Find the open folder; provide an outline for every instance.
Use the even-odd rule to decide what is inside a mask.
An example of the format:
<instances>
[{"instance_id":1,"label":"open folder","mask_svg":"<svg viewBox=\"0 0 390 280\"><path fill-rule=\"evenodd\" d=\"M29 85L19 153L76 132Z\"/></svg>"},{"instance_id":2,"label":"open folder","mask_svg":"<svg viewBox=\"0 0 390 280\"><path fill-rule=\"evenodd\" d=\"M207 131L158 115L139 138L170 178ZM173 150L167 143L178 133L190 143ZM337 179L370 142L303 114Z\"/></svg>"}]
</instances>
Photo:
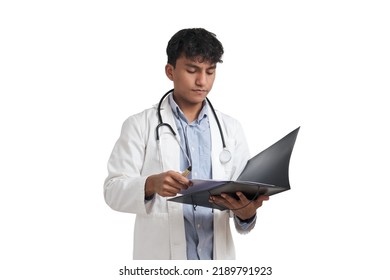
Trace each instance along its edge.
<instances>
[{"instance_id":1,"label":"open folder","mask_svg":"<svg viewBox=\"0 0 390 280\"><path fill-rule=\"evenodd\" d=\"M191 180L194 185L180 193L182 194L168 200L170 201L207 207L222 210L227 210L224 206L214 204L209 202L210 195L219 195L222 193L226 193L236 198L236 192L240 191L250 200L254 200L260 195L266 195L270 196L290 189L289 176L289 167L290 159L297 135L299 131L299 127L272 145L249 160L244 169L236 181L201 180L195 179Z\"/></svg>"}]
</instances>

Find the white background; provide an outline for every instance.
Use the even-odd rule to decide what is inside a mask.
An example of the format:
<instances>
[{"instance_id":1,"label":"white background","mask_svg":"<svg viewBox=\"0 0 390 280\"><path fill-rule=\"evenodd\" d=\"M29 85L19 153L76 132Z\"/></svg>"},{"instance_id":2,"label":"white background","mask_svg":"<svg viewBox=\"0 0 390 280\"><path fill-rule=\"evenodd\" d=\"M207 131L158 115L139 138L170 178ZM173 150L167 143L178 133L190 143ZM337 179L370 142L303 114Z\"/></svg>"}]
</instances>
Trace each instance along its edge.
<instances>
[{"instance_id":1,"label":"white background","mask_svg":"<svg viewBox=\"0 0 390 280\"><path fill-rule=\"evenodd\" d=\"M126 117L153 105L172 85L163 72L166 61L165 48L168 40L179 29L190 27L203 27L217 34L225 48L224 63L218 66L217 80L210 97L215 107L239 119L243 125L253 156L295 128L301 126L290 165L291 190L271 198L260 211L257 228L247 236L235 236L238 265L273 266L274 273L269 279L350 279L354 276L369 279L389 279L389 180L389 115L390 40L390 11L387 1L302 1L169 1L80 1L1 1L0 6L0 122L1 126L0 165L1 178L0 207L0 279L122 279L117 270L125 265L131 266L133 215L115 212L106 205L103 198L103 182L107 174L106 163Z\"/></svg>"}]
</instances>

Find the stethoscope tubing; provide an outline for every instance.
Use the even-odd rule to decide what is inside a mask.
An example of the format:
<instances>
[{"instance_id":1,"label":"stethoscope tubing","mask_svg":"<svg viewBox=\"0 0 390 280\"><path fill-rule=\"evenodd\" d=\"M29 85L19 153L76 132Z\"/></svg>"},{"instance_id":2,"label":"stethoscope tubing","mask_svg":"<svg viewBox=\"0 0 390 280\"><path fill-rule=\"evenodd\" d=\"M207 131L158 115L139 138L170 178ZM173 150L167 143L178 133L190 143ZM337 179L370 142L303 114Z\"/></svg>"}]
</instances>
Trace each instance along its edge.
<instances>
[{"instance_id":1,"label":"stethoscope tubing","mask_svg":"<svg viewBox=\"0 0 390 280\"><path fill-rule=\"evenodd\" d=\"M214 108L212 104L208 98L206 96L206 99L211 109L213 115L215 119L220 133L220 137L222 142L223 149L220 155L220 161L223 163L229 162L231 159L231 154L229 150L227 148L221 124ZM169 123L164 123L162 118L161 111L161 107L162 103L167 96L175 90L171 89L163 95L159 102L157 109L159 123L156 128L156 140L159 141L160 139L159 135L159 131L160 127L164 126L168 127L172 133L176 138L177 134Z\"/></svg>"}]
</instances>

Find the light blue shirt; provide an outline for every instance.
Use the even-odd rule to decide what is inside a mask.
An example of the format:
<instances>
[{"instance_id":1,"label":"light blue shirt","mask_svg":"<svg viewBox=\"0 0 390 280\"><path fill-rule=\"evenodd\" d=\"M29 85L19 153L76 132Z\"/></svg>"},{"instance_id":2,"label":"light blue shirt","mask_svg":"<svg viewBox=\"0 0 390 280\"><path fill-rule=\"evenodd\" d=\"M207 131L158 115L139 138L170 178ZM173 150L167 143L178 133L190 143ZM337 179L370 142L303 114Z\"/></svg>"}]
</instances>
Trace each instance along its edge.
<instances>
[{"instance_id":1,"label":"light blue shirt","mask_svg":"<svg viewBox=\"0 0 390 280\"><path fill-rule=\"evenodd\" d=\"M192 169L188 177L190 179L212 179L211 150L211 135L208 115L209 107L206 101L197 119L189 123L184 114L173 99L172 93L169 97L169 103L175 116L176 125L181 142L180 168L183 171L191 165ZM209 208L198 206L195 209L193 205L183 204L183 208L187 249L187 259L192 260L209 260L213 259L213 234L214 230L213 225L213 210ZM253 223L255 218L248 222L243 222L234 217L240 227L245 231Z\"/></svg>"},{"instance_id":2,"label":"light blue shirt","mask_svg":"<svg viewBox=\"0 0 390 280\"><path fill-rule=\"evenodd\" d=\"M211 138L208 115L208 107L207 103L202 109L197 119L191 123L189 123L181 110L175 102L172 95L169 95L169 102L172 108L174 114L179 136L181 140L181 152L180 167L183 172L191 164L192 169L188 177L190 179L211 179L212 175L211 160ZM183 208L187 246L187 259L194 260L209 260L213 259L213 214L212 209L204 207L198 206L194 209L193 205L183 204Z\"/></svg>"}]
</instances>

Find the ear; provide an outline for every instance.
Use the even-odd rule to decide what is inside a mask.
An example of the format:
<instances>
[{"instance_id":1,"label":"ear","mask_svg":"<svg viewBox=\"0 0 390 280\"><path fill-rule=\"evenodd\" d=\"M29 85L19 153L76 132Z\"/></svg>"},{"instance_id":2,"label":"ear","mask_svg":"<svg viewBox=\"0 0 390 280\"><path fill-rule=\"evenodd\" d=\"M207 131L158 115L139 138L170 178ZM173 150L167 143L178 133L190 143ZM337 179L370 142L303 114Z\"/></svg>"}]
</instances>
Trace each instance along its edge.
<instances>
[{"instance_id":1,"label":"ear","mask_svg":"<svg viewBox=\"0 0 390 280\"><path fill-rule=\"evenodd\" d=\"M165 68L165 72L168 78L172 81L173 81L173 72L174 68L173 65L169 64L166 64Z\"/></svg>"}]
</instances>

